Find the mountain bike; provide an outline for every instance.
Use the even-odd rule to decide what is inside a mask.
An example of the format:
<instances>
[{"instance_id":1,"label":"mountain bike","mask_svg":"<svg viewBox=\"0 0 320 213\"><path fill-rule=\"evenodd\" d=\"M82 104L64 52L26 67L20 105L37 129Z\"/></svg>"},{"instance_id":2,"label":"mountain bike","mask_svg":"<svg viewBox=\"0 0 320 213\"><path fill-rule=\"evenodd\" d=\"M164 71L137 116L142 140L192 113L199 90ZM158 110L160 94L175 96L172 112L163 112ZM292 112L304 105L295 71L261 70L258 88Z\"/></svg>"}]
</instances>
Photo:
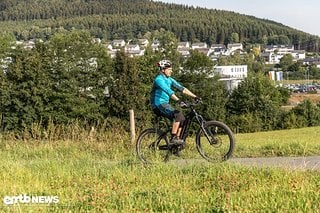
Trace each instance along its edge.
<instances>
[{"instance_id":1,"label":"mountain bike","mask_svg":"<svg viewBox=\"0 0 320 213\"><path fill-rule=\"evenodd\" d=\"M183 139L183 144L177 145L173 144L169 144L171 132L171 120L157 116L153 127L146 129L140 133L136 143L136 151L139 158L145 163L153 163L161 161L168 161L171 155L175 155L179 156L180 152L186 147L186 140L189 135L191 124L194 122L198 124L198 129L195 137L196 147L201 156L208 161L213 162L225 161L231 157L234 149L235 143L234 135L230 128L225 124L219 121L211 120L213 121L205 121L202 115L201 115L196 111L195 106L200 104L203 102L200 101L194 102L185 103L184 108L188 108L189 110L186 114L186 118L183 125L181 133L181 139Z\"/></svg>"}]
</instances>

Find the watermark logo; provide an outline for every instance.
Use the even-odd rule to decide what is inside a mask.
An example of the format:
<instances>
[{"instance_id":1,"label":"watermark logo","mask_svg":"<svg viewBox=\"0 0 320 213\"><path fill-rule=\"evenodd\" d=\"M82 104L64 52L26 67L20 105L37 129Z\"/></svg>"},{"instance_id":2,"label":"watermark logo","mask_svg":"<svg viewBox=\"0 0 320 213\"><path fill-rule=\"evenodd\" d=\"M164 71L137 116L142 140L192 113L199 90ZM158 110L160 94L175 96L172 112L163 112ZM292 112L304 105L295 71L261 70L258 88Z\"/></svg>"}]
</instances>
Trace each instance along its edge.
<instances>
[{"instance_id":1,"label":"watermark logo","mask_svg":"<svg viewBox=\"0 0 320 213\"><path fill-rule=\"evenodd\" d=\"M21 195L13 196L6 196L3 198L3 202L5 205L24 204L58 204L59 202L59 197L57 196L41 196L35 195L19 194Z\"/></svg>"}]
</instances>

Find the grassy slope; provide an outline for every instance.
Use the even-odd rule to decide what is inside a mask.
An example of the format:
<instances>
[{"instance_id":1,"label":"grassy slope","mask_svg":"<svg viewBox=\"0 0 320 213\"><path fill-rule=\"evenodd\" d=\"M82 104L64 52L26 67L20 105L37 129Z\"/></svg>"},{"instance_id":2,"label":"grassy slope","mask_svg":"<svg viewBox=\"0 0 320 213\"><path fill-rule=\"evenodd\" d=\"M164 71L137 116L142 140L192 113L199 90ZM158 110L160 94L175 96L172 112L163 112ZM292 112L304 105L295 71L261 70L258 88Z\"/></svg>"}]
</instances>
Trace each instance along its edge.
<instances>
[{"instance_id":1,"label":"grassy slope","mask_svg":"<svg viewBox=\"0 0 320 213\"><path fill-rule=\"evenodd\" d=\"M253 169L236 166L225 163L219 164L197 163L180 166L173 164L162 164L146 168L137 161L133 151L134 148L127 145L122 146L125 140L98 142L83 141L77 142L66 141L46 142L14 142L1 139L0 144L0 186L0 197L24 194L33 195L59 196L59 204L50 206L36 204L30 205L23 204L12 206L0 205L0 210L12 211L16 210L47 211L51 210L94 211L104 210L124 212L135 211L188 211L192 212L217 210L244 211L266 210L271 211L286 211L291 210L307 212L317 211L320 207L319 197L320 191L320 179L319 172L303 171L292 171L276 169ZM317 139L320 132L320 127L237 135L237 148L235 152L235 156L262 156L319 154L320 143ZM195 149L191 149L192 139L186 153L195 153L193 157L199 157Z\"/></svg>"}]
</instances>

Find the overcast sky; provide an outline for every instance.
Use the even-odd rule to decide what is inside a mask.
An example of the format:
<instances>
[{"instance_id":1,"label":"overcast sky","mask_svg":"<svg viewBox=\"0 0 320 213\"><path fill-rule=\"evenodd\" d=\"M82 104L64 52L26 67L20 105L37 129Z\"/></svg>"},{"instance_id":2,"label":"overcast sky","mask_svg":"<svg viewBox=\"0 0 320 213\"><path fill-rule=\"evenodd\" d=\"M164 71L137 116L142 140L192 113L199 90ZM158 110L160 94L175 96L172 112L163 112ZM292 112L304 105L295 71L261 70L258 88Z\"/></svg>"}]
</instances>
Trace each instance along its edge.
<instances>
[{"instance_id":1,"label":"overcast sky","mask_svg":"<svg viewBox=\"0 0 320 213\"><path fill-rule=\"evenodd\" d=\"M169 3L173 3L185 5L189 5L203 7L211 9L218 9L237 12L242 14L256 16L254 17L267 19L282 23L282 24L311 34L320 36L320 0L269 0L265 1L259 0L153 0Z\"/></svg>"}]
</instances>

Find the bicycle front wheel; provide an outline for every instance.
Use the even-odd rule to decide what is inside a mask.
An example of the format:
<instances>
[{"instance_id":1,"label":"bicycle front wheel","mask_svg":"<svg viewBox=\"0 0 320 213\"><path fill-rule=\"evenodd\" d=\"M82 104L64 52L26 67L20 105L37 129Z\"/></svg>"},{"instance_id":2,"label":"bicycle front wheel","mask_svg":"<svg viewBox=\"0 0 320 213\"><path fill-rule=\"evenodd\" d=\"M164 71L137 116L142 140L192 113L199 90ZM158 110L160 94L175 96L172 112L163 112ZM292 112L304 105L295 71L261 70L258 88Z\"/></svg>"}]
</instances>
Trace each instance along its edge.
<instances>
[{"instance_id":1,"label":"bicycle front wheel","mask_svg":"<svg viewBox=\"0 0 320 213\"><path fill-rule=\"evenodd\" d=\"M232 155L234 148L235 144L235 140L234 135L230 129L227 125L221 122L217 121L209 121L204 124L203 129L201 127L197 134L196 139L196 145L199 152L201 156L207 160L212 162L216 162L223 161L229 159Z\"/></svg>"},{"instance_id":2,"label":"bicycle front wheel","mask_svg":"<svg viewBox=\"0 0 320 213\"><path fill-rule=\"evenodd\" d=\"M163 161L167 161L167 160L169 156L168 143L168 139L167 134L153 128L149 129L147 129L142 132L139 136L136 145L136 151L139 158L145 163L154 163Z\"/></svg>"}]
</instances>

